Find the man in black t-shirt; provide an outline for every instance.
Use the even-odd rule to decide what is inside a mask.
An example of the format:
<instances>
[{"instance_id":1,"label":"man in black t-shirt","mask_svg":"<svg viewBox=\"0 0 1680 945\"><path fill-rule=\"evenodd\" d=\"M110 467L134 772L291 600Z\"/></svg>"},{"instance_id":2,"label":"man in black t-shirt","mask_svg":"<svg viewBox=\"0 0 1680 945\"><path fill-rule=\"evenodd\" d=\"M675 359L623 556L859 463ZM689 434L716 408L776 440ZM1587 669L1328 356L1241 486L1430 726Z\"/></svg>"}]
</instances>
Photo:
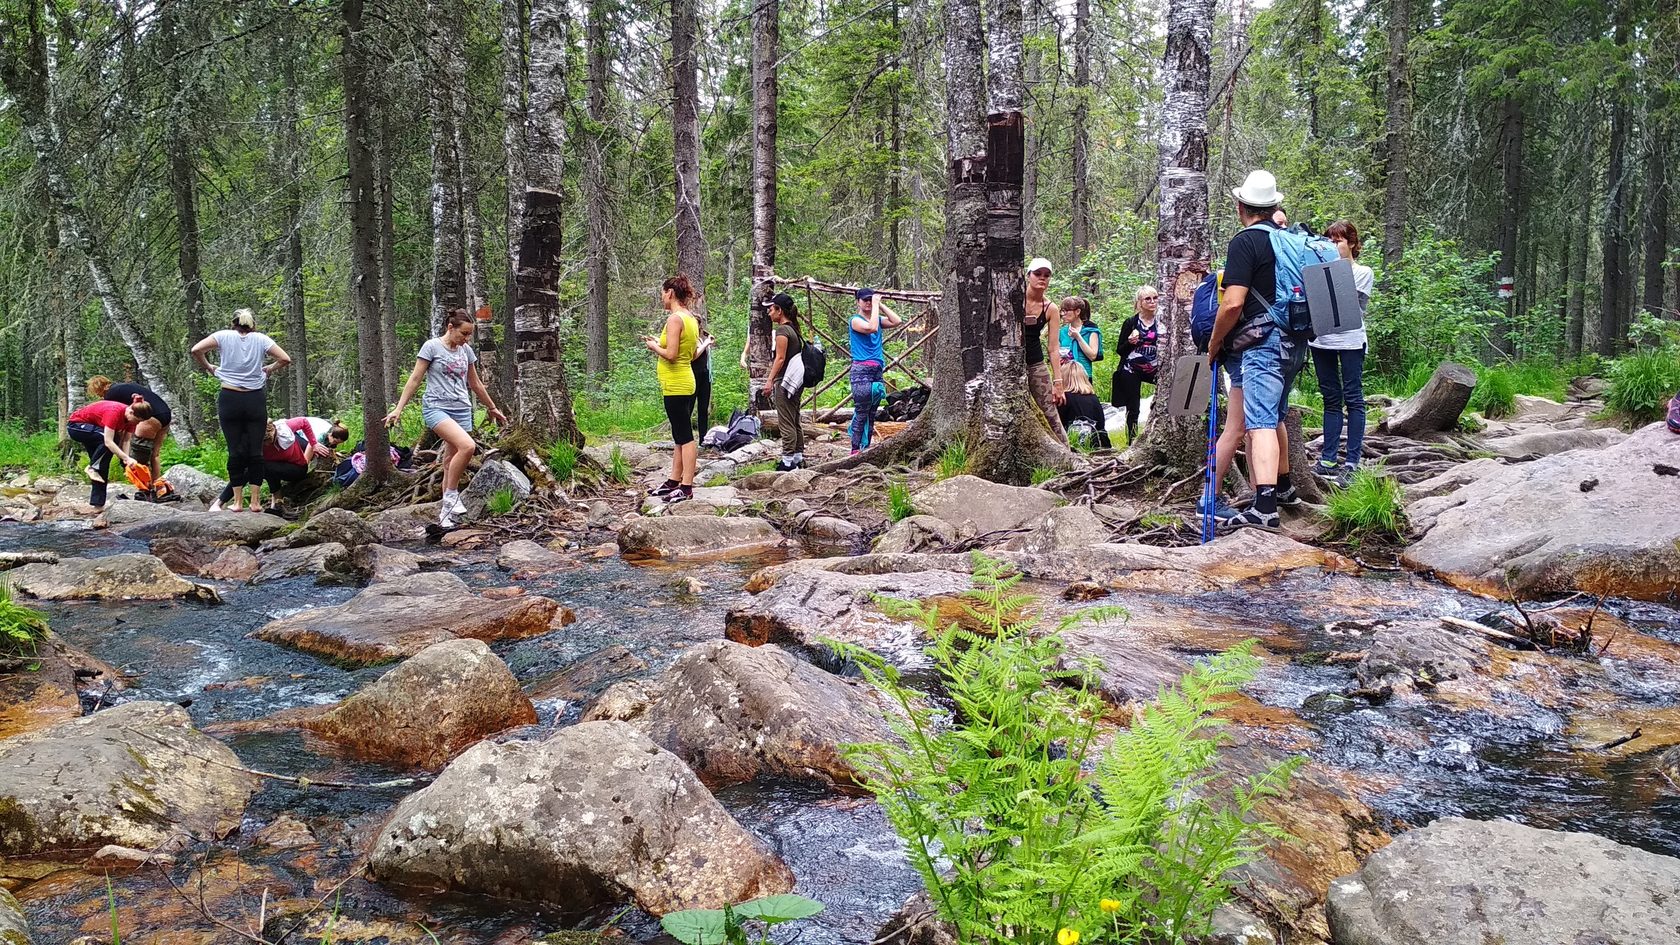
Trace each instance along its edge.
<instances>
[{"instance_id":1,"label":"man in black t-shirt","mask_svg":"<svg viewBox=\"0 0 1680 945\"><path fill-rule=\"evenodd\" d=\"M1232 191L1243 228L1232 240L1227 251L1222 299L1210 341L1210 364L1216 360L1228 336L1242 324L1266 319L1275 293L1275 256L1271 247L1272 214L1282 201L1272 174L1258 170L1249 174L1242 186ZM1242 353L1243 405L1250 463L1257 493L1252 507L1223 520L1226 525L1278 527L1280 401L1284 395L1285 354L1281 330L1271 324L1262 338Z\"/></svg>"}]
</instances>

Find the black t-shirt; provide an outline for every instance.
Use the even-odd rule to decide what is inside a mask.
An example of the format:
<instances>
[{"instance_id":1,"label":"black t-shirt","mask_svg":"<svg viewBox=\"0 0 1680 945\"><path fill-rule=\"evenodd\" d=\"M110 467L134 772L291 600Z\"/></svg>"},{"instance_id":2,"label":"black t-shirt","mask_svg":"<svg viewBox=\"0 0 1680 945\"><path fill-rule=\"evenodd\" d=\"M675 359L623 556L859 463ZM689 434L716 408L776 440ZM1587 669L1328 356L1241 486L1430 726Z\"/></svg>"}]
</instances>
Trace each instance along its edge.
<instances>
[{"instance_id":1,"label":"black t-shirt","mask_svg":"<svg viewBox=\"0 0 1680 945\"><path fill-rule=\"evenodd\" d=\"M1070 427L1075 421L1084 420L1090 422L1096 432L1094 436L1095 445L1102 448L1108 448L1111 444L1106 432L1106 420L1102 404L1095 394L1083 394L1068 392L1065 396L1064 403L1058 406L1058 413L1065 429Z\"/></svg>"},{"instance_id":2,"label":"black t-shirt","mask_svg":"<svg viewBox=\"0 0 1680 945\"><path fill-rule=\"evenodd\" d=\"M1270 231L1278 228L1269 221L1263 221L1264 229L1246 228L1234 236L1228 247L1223 283L1224 287L1241 286L1248 288L1243 314L1244 318L1256 316L1268 310L1275 296L1275 270L1276 260L1270 244Z\"/></svg>"},{"instance_id":3,"label":"black t-shirt","mask_svg":"<svg viewBox=\"0 0 1680 945\"><path fill-rule=\"evenodd\" d=\"M105 394L104 400L127 404L131 404L133 396L138 395L151 407L154 417L166 426L172 423L172 412L168 404L158 395L150 389L134 383L125 382L112 385Z\"/></svg>"},{"instance_id":4,"label":"black t-shirt","mask_svg":"<svg viewBox=\"0 0 1680 945\"><path fill-rule=\"evenodd\" d=\"M1047 298L1038 314L1036 323L1023 323L1023 349L1024 363L1028 365L1040 364L1045 362L1043 338L1048 321L1050 302Z\"/></svg>"}]
</instances>

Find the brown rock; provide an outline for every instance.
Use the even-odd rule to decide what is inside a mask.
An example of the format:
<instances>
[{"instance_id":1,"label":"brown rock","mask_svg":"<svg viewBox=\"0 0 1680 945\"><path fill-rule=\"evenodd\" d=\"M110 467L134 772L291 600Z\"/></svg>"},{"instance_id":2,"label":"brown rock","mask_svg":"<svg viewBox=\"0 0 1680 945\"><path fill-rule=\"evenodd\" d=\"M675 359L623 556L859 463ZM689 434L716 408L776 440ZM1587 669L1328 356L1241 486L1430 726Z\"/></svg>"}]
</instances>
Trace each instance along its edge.
<instances>
[{"instance_id":1,"label":"brown rock","mask_svg":"<svg viewBox=\"0 0 1680 945\"><path fill-rule=\"evenodd\" d=\"M733 552L758 551L781 544L783 536L773 525L761 519L739 516L646 516L628 520L618 531L618 549L626 558L662 558L671 559L719 555Z\"/></svg>"},{"instance_id":2,"label":"brown rock","mask_svg":"<svg viewBox=\"0 0 1680 945\"><path fill-rule=\"evenodd\" d=\"M271 823L259 831L253 839L257 845L279 850L289 850L312 849L321 845L307 825L300 820L288 814L282 814Z\"/></svg>"},{"instance_id":3,"label":"brown rock","mask_svg":"<svg viewBox=\"0 0 1680 945\"><path fill-rule=\"evenodd\" d=\"M33 564L0 573L0 582L5 582L15 592L45 600L170 600L185 599L219 603L220 598L213 588L184 580L169 570L161 560L149 554L119 554L96 558L65 558L54 564Z\"/></svg>"},{"instance_id":4,"label":"brown rock","mask_svg":"<svg viewBox=\"0 0 1680 945\"><path fill-rule=\"evenodd\" d=\"M151 550L168 568L176 573L215 580L246 581L256 575L259 565L256 556L244 545L219 546L194 539L180 538L163 538L151 542Z\"/></svg>"},{"instance_id":5,"label":"brown rock","mask_svg":"<svg viewBox=\"0 0 1680 945\"><path fill-rule=\"evenodd\" d=\"M558 673L538 681L531 686L531 694L534 699L563 699L576 702L589 699L599 694L611 684L647 671L647 664L624 646L615 644L593 653L567 666Z\"/></svg>"},{"instance_id":6,"label":"brown rock","mask_svg":"<svg viewBox=\"0 0 1680 945\"><path fill-rule=\"evenodd\" d=\"M92 873L112 873L131 872L148 866L159 865L169 866L175 862L175 858L170 855L135 849L112 844L102 847L85 862L84 869Z\"/></svg>"},{"instance_id":7,"label":"brown rock","mask_svg":"<svg viewBox=\"0 0 1680 945\"><path fill-rule=\"evenodd\" d=\"M480 640L458 639L431 645L327 712L305 723L307 729L366 758L440 769L451 757L483 738L514 727L536 723L536 713L507 666Z\"/></svg>"}]
</instances>

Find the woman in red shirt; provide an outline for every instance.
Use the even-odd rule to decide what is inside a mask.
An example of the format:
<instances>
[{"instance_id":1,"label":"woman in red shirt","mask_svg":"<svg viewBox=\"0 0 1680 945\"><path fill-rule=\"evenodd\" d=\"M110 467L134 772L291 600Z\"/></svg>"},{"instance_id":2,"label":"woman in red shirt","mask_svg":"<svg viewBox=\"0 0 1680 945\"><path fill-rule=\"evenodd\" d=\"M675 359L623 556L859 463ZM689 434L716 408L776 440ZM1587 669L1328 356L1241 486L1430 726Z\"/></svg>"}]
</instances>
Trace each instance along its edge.
<instances>
[{"instance_id":1,"label":"woman in red shirt","mask_svg":"<svg viewBox=\"0 0 1680 945\"><path fill-rule=\"evenodd\" d=\"M69 437L86 448L91 461L83 471L92 482L90 504L97 509L105 506L110 459L114 455L121 458L125 465L132 465L135 461L123 448L137 423L152 418L151 406L144 402L129 404L100 400L86 405L71 414L66 425Z\"/></svg>"}]
</instances>

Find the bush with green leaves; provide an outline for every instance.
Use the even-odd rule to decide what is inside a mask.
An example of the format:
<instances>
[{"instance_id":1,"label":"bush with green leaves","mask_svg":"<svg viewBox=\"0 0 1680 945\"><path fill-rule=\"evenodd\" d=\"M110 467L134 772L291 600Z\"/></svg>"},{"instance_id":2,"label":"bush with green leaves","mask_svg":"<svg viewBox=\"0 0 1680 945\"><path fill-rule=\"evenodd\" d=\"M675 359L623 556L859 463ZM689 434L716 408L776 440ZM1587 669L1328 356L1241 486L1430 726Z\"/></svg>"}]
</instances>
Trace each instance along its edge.
<instances>
[{"instance_id":1,"label":"bush with green leaves","mask_svg":"<svg viewBox=\"0 0 1680 945\"><path fill-rule=\"evenodd\" d=\"M1405 528L1402 490L1399 481L1377 469L1362 468L1357 470L1346 488L1333 489L1327 501L1327 514L1337 537L1360 541L1376 539L1398 539L1403 535Z\"/></svg>"},{"instance_id":2,"label":"bush with green leaves","mask_svg":"<svg viewBox=\"0 0 1680 945\"><path fill-rule=\"evenodd\" d=\"M895 481L888 486L888 516L890 521L895 523L916 514L907 484Z\"/></svg>"},{"instance_id":3,"label":"bush with green leaves","mask_svg":"<svg viewBox=\"0 0 1680 945\"><path fill-rule=\"evenodd\" d=\"M49 629L47 620L41 612L16 602L12 596L9 586L0 582L0 656L26 656L33 655L39 642L47 636Z\"/></svg>"},{"instance_id":4,"label":"bush with green leaves","mask_svg":"<svg viewBox=\"0 0 1680 945\"><path fill-rule=\"evenodd\" d=\"M1062 633L1078 623L1122 618L1120 607L1093 607L1069 618L1054 630L1041 630L1028 612L1033 599L1014 590L1021 577L980 553L973 560L975 586L962 600L975 631L942 622L938 602L881 601L889 613L917 620L932 641L928 651L947 700L929 700L879 656L856 646L830 643L887 695L895 710L883 714L899 741L852 745L845 749L901 837L941 916L956 929L958 942L1014 942L1050 945L1064 928L1089 941L1180 943L1207 931L1213 911L1230 896L1229 872L1258 856L1261 842L1280 833L1255 815L1257 803L1282 791L1295 764L1287 762L1248 779L1215 776L1225 723L1213 715L1219 701L1253 677L1260 664L1246 645L1204 661L1147 708L1098 756L1096 747L1104 704L1091 687L1097 667L1089 662L1069 667Z\"/></svg>"},{"instance_id":5,"label":"bush with green leaves","mask_svg":"<svg viewBox=\"0 0 1680 945\"><path fill-rule=\"evenodd\" d=\"M1680 391L1680 345L1639 350L1614 360L1610 365L1608 377L1609 383L1605 396L1606 406L1611 412L1631 422L1642 424L1660 419L1664 416L1668 400Z\"/></svg>"},{"instance_id":6,"label":"bush with green leaves","mask_svg":"<svg viewBox=\"0 0 1680 945\"><path fill-rule=\"evenodd\" d=\"M1415 234L1408 243L1403 261L1379 280L1382 288L1372 296L1366 323L1372 357L1371 372L1390 377L1403 377L1420 368L1430 373L1442 360L1473 361L1485 346L1488 327L1504 319L1504 308L1492 290L1495 256L1468 256L1461 245L1426 231Z\"/></svg>"},{"instance_id":7,"label":"bush with green leaves","mask_svg":"<svg viewBox=\"0 0 1680 945\"><path fill-rule=\"evenodd\" d=\"M718 909L690 909L669 913L661 918L661 928L684 945L769 945L769 928L782 924L813 917L821 913L825 907L820 903L797 894L782 894L755 899ZM749 931L757 932L756 937L749 937Z\"/></svg>"}]
</instances>

